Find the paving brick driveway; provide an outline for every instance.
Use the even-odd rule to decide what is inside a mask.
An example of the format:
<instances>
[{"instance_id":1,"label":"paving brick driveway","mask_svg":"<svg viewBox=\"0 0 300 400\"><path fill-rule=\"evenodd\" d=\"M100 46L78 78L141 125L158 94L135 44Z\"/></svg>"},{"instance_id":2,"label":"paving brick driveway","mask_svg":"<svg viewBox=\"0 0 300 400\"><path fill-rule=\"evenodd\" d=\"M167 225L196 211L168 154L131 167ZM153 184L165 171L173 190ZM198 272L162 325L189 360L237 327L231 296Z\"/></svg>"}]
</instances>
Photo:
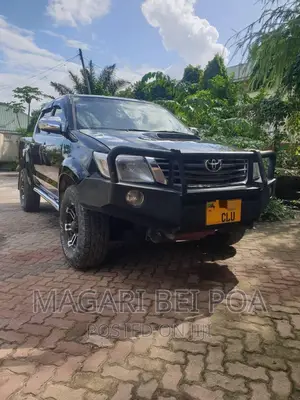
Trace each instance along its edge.
<instances>
[{"instance_id":1,"label":"paving brick driveway","mask_svg":"<svg viewBox=\"0 0 300 400\"><path fill-rule=\"evenodd\" d=\"M81 273L66 266L59 243L57 213L44 203L40 214L25 214L19 208L15 177L0 177L0 400L31 400L35 399L76 400L179 399L230 400L300 399L300 221L277 225L260 225L235 248L205 253L194 245L148 246L144 247L114 248L107 265L101 270Z\"/></svg>"}]
</instances>

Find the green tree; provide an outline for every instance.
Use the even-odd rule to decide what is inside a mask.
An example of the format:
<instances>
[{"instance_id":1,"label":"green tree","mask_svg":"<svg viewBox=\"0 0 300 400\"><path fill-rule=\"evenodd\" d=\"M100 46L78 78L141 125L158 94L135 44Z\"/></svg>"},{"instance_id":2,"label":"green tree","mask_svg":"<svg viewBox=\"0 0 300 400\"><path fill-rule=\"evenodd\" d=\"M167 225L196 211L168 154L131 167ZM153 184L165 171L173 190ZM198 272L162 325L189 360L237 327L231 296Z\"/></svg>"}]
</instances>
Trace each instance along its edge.
<instances>
[{"instance_id":1,"label":"green tree","mask_svg":"<svg viewBox=\"0 0 300 400\"><path fill-rule=\"evenodd\" d=\"M33 110L31 114L30 122L28 128L28 132L33 132L36 124L38 120L39 116L41 112L41 110L39 109L37 110Z\"/></svg>"},{"instance_id":2,"label":"green tree","mask_svg":"<svg viewBox=\"0 0 300 400\"><path fill-rule=\"evenodd\" d=\"M218 75L222 77L227 78L228 76L226 68L224 63L224 59L219 55L217 54L211 61L210 60L204 70L203 77L203 87L205 90L210 88L211 86L211 79L212 79Z\"/></svg>"},{"instance_id":3,"label":"green tree","mask_svg":"<svg viewBox=\"0 0 300 400\"><path fill-rule=\"evenodd\" d=\"M118 91L118 95L119 97L130 98L134 98L133 85L128 85L125 89Z\"/></svg>"},{"instance_id":4,"label":"green tree","mask_svg":"<svg viewBox=\"0 0 300 400\"><path fill-rule=\"evenodd\" d=\"M277 0L260 0L263 7L261 16L255 21L234 36L231 40L235 42L237 51L242 51L245 56L248 52L248 61L253 69L251 80L252 87L262 86L276 89L280 88L286 91L292 91L297 81L296 87L299 88L299 57L300 35L300 0L288 0L284 2L280 2Z\"/></svg>"},{"instance_id":5,"label":"green tree","mask_svg":"<svg viewBox=\"0 0 300 400\"><path fill-rule=\"evenodd\" d=\"M223 99L227 99L230 105L235 105L242 89L237 83L233 82L233 78L229 78L227 75L226 77L219 75L216 76L210 80L210 90L212 94L215 98Z\"/></svg>"},{"instance_id":6,"label":"green tree","mask_svg":"<svg viewBox=\"0 0 300 400\"><path fill-rule=\"evenodd\" d=\"M252 110L254 114L254 118L256 123L262 126L269 124L270 128L273 132L272 133L272 143L275 151L279 151L281 142L286 136L286 132L284 128L287 116L288 118L292 112L292 108L288 101L282 99L280 95L276 94L270 97L264 98L260 101L254 104Z\"/></svg>"},{"instance_id":7,"label":"green tree","mask_svg":"<svg viewBox=\"0 0 300 400\"><path fill-rule=\"evenodd\" d=\"M151 101L166 100L173 100L176 95L176 89L177 81L172 79L167 75L159 71L157 72L150 72L146 74L142 77L141 81L136 82L133 86L133 93L134 97L138 99Z\"/></svg>"},{"instance_id":8,"label":"green tree","mask_svg":"<svg viewBox=\"0 0 300 400\"><path fill-rule=\"evenodd\" d=\"M200 84L203 78L203 70L198 66L196 66L188 65L184 70L182 81L183 82L194 84Z\"/></svg>"},{"instance_id":9,"label":"green tree","mask_svg":"<svg viewBox=\"0 0 300 400\"><path fill-rule=\"evenodd\" d=\"M122 79L116 78L116 64L111 65L106 67L97 75L94 64L91 60L86 68L86 74L90 84L92 94L97 95L106 95L115 96L118 91L125 88L128 82ZM69 71L69 77L72 83L72 87L69 87L63 84L51 81L51 86L61 95L78 93L76 94L88 94L88 89L86 83L85 74L82 68L79 75L74 74L72 71Z\"/></svg>"},{"instance_id":10,"label":"green tree","mask_svg":"<svg viewBox=\"0 0 300 400\"><path fill-rule=\"evenodd\" d=\"M20 129L22 129L19 118L19 113L25 112L25 106L20 102L13 101L9 103L7 103L7 110L12 110L12 111L16 116L19 128Z\"/></svg>"},{"instance_id":11,"label":"green tree","mask_svg":"<svg viewBox=\"0 0 300 400\"><path fill-rule=\"evenodd\" d=\"M40 101L45 95L36 87L25 86L23 87L17 87L17 88L13 90L13 96L17 101L18 102L22 104L27 103L28 107L27 114L27 130L29 125L30 120L30 116L31 106L32 100Z\"/></svg>"}]
</instances>

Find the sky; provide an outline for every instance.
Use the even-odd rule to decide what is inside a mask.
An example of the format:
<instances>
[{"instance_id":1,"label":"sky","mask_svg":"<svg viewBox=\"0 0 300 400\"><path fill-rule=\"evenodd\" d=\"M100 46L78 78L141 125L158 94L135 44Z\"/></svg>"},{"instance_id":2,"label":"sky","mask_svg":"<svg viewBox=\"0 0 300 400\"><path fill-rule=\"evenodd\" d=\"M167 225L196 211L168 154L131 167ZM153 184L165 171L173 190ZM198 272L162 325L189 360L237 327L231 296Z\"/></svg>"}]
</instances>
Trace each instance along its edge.
<instances>
[{"instance_id":1,"label":"sky","mask_svg":"<svg viewBox=\"0 0 300 400\"><path fill-rule=\"evenodd\" d=\"M90 59L100 68L116 62L118 77L134 82L142 77L146 72L160 70L180 80L185 66L189 64L205 66L217 53L222 54L229 66L241 62L241 54L233 55L234 49L225 44L233 34L258 18L261 12L261 6L257 0L25 0L0 0L0 102L12 100L12 91L15 87L28 85L37 87L47 94L56 95L49 84L50 80L66 84L69 83L67 70L77 72L79 68L78 47L82 49L86 62Z\"/></svg>"}]
</instances>

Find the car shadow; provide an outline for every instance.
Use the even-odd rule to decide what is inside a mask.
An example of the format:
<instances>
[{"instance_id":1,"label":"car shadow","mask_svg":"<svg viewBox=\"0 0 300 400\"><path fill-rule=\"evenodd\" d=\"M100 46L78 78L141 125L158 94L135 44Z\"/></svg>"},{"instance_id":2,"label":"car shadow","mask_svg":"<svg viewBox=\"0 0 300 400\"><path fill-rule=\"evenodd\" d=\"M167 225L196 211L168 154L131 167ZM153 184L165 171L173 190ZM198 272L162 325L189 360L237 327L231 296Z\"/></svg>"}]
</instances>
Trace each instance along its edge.
<instances>
[{"instance_id":1,"label":"car shadow","mask_svg":"<svg viewBox=\"0 0 300 400\"><path fill-rule=\"evenodd\" d=\"M216 249L208 248L207 243L184 242L156 245L150 243L137 246L118 246L110 254L104 268L87 272L87 275L100 276L115 274L116 278L107 283L107 287L95 285L94 289L100 289L100 294L97 300L101 314L92 325L89 334L101 341L104 338L123 340L167 329L173 330L187 322L199 321L210 316L219 303L224 300L229 292L233 290L238 283L236 276L230 270L227 264L220 262L235 256L236 250L232 247L228 246ZM106 306L103 307L104 297L111 293L112 297L105 297Z\"/></svg>"}]
</instances>

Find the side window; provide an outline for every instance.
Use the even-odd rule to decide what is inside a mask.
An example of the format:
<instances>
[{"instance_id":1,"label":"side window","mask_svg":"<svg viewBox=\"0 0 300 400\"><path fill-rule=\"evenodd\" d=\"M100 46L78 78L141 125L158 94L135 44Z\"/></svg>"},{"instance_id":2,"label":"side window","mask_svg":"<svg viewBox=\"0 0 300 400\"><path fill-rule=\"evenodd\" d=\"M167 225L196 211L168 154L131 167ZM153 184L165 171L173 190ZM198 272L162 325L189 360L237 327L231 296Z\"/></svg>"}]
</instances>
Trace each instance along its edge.
<instances>
[{"instance_id":1,"label":"side window","mask_svg":"<svg viewBox=\"0 0 300 400\"><path fill-rule=\"evenodd\" d=\"M61 109L63 108L61 108L57 106L57 107L54 108L54 112L53 114L54 116L58 116L63 120L65 120L65 115L63 110Z\"/></svg>"},{"instance_id":2,"label":"side window","mask_svg":"<svg viewBox=\"0 0 300 400\"><path fill-rule=\"evenodd\" d=\"M66 122L66 116L64 111L61 107L57 106L55 106L54 110L53 115L57 117L60 117L62 122L62 125L65 126Z\"/></svg>"}]
</instances>

